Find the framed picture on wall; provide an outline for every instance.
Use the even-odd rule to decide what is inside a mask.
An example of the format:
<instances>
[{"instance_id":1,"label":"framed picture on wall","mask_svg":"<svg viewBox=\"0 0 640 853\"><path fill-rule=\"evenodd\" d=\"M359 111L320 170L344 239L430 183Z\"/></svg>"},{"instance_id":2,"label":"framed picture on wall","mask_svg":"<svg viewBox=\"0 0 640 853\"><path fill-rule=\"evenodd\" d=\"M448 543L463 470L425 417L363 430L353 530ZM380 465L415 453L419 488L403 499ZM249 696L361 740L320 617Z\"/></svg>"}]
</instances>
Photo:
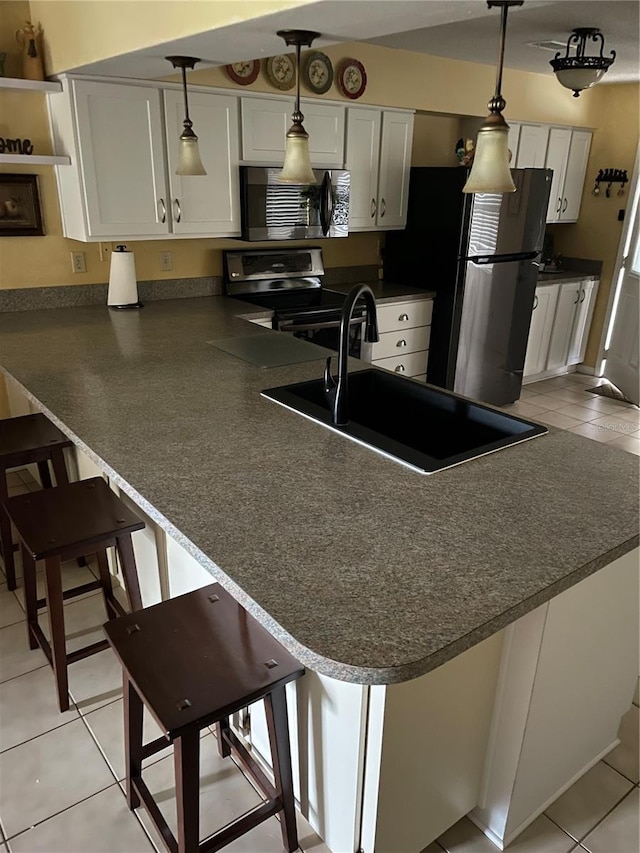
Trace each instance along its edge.
<instances>
[{"instance_id":1,"label":"framed picture on wall","mask_svg":"<svg viewBox=\"0 0 640 853\"><path fill-rule=\"evenodd\" d=\"M43 221L38 188L38 176L31 174L0 174L0 236L39 236L44 235Z\"/></svg>"}]
</instances>

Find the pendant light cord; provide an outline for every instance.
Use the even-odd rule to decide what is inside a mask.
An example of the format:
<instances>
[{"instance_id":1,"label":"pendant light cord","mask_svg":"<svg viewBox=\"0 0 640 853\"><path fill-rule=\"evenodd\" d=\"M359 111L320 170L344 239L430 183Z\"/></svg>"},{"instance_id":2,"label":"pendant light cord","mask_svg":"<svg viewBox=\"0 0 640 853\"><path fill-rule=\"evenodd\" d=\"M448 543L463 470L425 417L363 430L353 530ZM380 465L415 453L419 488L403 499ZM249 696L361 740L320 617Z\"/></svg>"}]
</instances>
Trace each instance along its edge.
<instances>
[{"instance_id":1,"label":"pendant light cord","mask_svg":"<svg viewBox=\"0 0 640 853\"><path fill-rule=\"evenodd\" d=\"M181 69L182 73L183 92L184 100L184 104L185 118L183 122L184 126L190 128L192 127L192 123L189 116L188 107L187 85L186 74L186 67L184 64Z\"/></svg>"},{"instance_id":2,"label":"pendant light cord","mask_svg":"<svg viewBox=\"0 0 640 853\"><path fill-rule=\"evenodd\" d=\"M295 123L301 123L304 118L300 110L300 70L301 48L301 43L298 41L296 45L296 98L294 111L292 119Z\"/></svg>"}]
</instances>

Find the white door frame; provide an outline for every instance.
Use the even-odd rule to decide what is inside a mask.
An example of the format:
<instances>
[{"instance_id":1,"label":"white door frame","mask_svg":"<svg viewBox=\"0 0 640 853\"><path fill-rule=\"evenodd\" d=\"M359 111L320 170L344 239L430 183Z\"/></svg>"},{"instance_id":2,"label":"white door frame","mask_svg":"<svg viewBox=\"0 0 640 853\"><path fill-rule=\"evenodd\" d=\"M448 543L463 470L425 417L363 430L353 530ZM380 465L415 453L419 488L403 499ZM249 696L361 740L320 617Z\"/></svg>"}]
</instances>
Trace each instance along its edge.
<instances>
[{"instance_id":1,"label":"white door frame","mask_svg":"<svg viewBox=\"0 0 640 853\"><path fill-rule=\"evenodd\" d=\"M620 273L624 258L631 250L629 243L635 219L639 212L640 192L640 144L638 144L633 172L629 187L627 212L621 236L613 274L605 320L602 331L598 356L595 367L595 375L603 376L603 365L606 355L606 342L614 322L613 310L616 306L616 296L622 284Z\"/></svg>"}]
</instances>

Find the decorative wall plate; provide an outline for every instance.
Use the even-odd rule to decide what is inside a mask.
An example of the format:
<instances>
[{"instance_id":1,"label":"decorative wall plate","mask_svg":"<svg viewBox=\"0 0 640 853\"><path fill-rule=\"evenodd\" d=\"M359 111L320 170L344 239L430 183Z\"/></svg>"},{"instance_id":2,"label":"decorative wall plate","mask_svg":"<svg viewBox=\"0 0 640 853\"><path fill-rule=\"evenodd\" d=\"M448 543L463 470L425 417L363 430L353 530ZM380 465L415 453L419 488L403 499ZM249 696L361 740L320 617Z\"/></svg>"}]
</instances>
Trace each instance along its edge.
<instances>
[{"instance_id":1,"label":"decorative wall plate","mask_svg":"<svg viewBox=\"0 0 640 853\"><path fill-rule=\"evenodd\" d=\"M338 82L340 89L345 96L351 99L357 99L364 93L367 83L367 76L364 66L356 59L352 58L348 58L341 61L338 70Z\"/></svg>"},{"instance_id":2,"label":"decorative wall plate","mask_svg":"<svg viewBox=\"0 0 640 853\"><path fill-rule=\"evenodd\" d=\"M323 94L327 92L332 85L334 73L331 61L327 55L318 51L312 51L305 56L302 74L302 79L307 87L313 92L317 94Z\"/></svg>"},{"instance_id":3,"label":"decorative wall plate","mask_svg":"<svg viewBox=\"0 0 640 853\"><path fill-rule=\"evenodd\" d=\"M253 83L257 78L259 72L260 66L259 60L250 60L226 65L225 69L229 77L236 83L240 85L247 85Z\"/></svg>"},{"instance_id":4,"label":"decorative wall plate","mask_svg":"<svg viewBox=\"0 0 640 853\"><path fill-rule=\"evenodd\" d=\"M269 81L276 87L281 90L290 90L295 84L296 79L295 58L293 55L285 54L275 56L265 59L265 73Z\"/></svg>"}]
</instances>

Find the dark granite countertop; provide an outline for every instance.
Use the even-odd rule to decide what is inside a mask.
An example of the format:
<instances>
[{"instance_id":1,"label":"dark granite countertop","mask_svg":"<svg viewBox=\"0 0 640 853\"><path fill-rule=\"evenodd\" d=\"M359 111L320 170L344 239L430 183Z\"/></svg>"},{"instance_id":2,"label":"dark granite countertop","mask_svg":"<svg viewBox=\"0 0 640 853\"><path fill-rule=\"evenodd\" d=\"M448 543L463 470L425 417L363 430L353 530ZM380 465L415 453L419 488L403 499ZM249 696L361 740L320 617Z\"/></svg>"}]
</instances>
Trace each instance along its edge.
<instances>
[{"instance_id":1,"label":"dark granite countertop","mask_svg":"<svg viewBox=\"0 0 640 853\"><path fill-rule=\"evenodd\" d=\"M382 304L407 299L434 298L437 294L433 291L423 290L402 284L388 281L375 279L362 281L372 289L377 302ZM351 283L328 285L329 289L347 294L355 285Z\"/></svg>"},{"instance_id":2,"label":"dark granite countertop","mask_svg":"<svg viewBox=\"0 0 640 853\"><path fill-rule=\"evenodd\" d=\"M108 475L185 548L307 666L335 678L361 683L395 683L429 672L638 545L638 457L560 430L429 477L414 473L259 396L261 389L320 376L321 361L262 371L207 344L213 339L261 332L237 316L251 314L251 308L228 298L214 297L151 302L140 312L111 312L102 306L0 314L0 364Z\"/></svg>"},{"instance_id":3,"label":"dark granite countertop","mask_svg":"<svg viewBox=\"0 0 640 853\"><path fill-rule=\"evenodd\" d=\"M551 284L555 283L560 284L564 282L594 278L599 278L599 274L592 272L588 272L575 269L563 269L565 270L547 271L539 272L538 279L538 283Z\"/></svg>"}]
</instances>

